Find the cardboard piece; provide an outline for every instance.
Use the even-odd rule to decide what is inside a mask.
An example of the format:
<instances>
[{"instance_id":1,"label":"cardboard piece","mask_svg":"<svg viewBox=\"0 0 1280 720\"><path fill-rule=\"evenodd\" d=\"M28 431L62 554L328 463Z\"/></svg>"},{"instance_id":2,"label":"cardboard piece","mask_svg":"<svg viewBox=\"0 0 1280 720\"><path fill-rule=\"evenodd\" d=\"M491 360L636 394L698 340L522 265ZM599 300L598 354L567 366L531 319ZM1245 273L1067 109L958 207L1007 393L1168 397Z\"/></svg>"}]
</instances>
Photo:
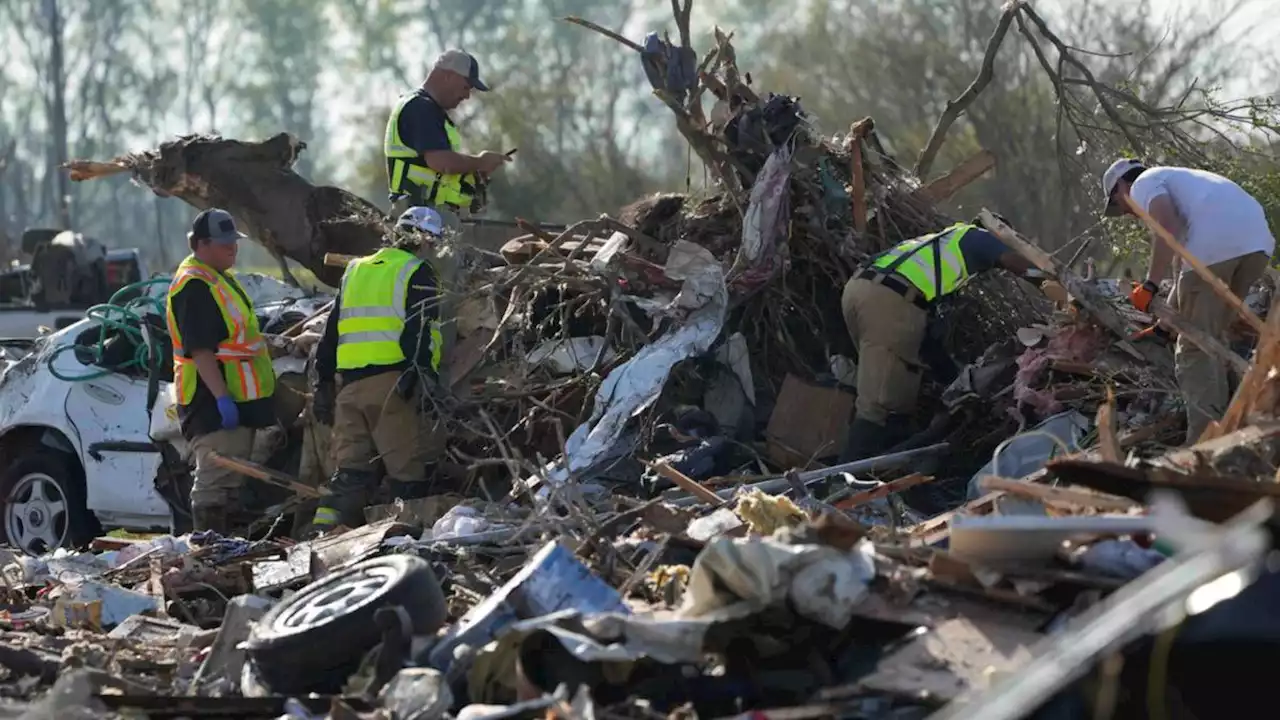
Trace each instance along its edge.
<instances>
[{"instance_id":1,"label":"cardboard piece","mask_svg":"<svg viewBox=\"0 0 1280 720\"><path fill-rule=\"evenodd\" d=\"M783 465L794 467L805 467L815 458L837 456L843 448L854 407L854 396L837 388L825 388L805 382L793 375L788 375L784 380L766 430L766 438L769 458Z\"/></svg>"}]
</instances>

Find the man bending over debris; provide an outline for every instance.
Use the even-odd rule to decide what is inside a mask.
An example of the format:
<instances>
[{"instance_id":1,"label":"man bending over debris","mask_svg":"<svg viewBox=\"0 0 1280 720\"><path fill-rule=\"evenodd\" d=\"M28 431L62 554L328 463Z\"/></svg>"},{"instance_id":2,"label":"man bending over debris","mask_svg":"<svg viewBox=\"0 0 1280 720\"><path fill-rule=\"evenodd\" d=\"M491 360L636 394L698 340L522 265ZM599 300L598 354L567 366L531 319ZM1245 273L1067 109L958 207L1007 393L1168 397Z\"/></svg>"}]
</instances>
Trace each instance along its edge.
<instances>
[{"instance_id":1,"label":"man bending over debris","mask_svg":"<svg viewBox=\"0 0 1280 720\"><path fill-rule=\"evenodd\" d=\"M1261 204L1234 182L1214 173L1182 167L1146 167L1138 160L1121 158L1104 172L1102 187L1106 201L1104 213L1110 217L1135 214L1121 199L1127 196L1155 220L1242 299L1267 268L1275 243ZM1196 443L1208 424L1225 412L1230 394L1226 365L1180 335L1175 347L1175 374L1187 407L1186 445ZM1177 277L1173 295L1175 309L1196 326L1223 341L1235 313L1207 282L1188 267ZM1144 283L1134 285L1130 298L1136 308L1146 313L1172 263L1175 253L1152 231L1152 253Z\"/></svg>"},{"instance_id":2,"label":"man bending over debris","mask_svg":"<svg viewBox=\"0 0 1280 720\"><path fill-rule=\"evenodd\" d=\"M847 327L858 349L856 414L839 461L850 462L882 453L909 436L910 422L917 400L923 366L920 355L930 314L938 301L960 289L970 278L991 268L1002 267L1029 279L1032 264L980 226L978 218L970 223L958 223L939 232L903 242L869 260L856 271L843 290L842 307Z\"/></svg>"},{"instance_id":3,"label":"man bending over debris","mask_svg":"<svg viewBox=\"0 0 1280 720\"><path fill-rule=\"evenodd\" d=\"M451 49L439 56L428 76L419 89L400 98L390 115L386 127L384 143L392 213L397 214L412 206L433 207L440 212L447 228L456 229L460 214L471 208L478 181L477 175L489 175L511 159L503 153L488 151L475 155L461 153L459 134L448 113L471 96L472 89L487 93L488 88L479 78L478 61L465 51Z\"/></svg>"},{"instance_id":4,"label":"man bending over debris","mask_svg":"<svg viewBox=\"0 0 1280 720\"><path fill-rule=\"evenodd\" d=\"M272 400L276 377L251 301L231 272L237 257L240 234L229 212L214 208L198 214L187 237L192 253L179 265L167 292L167 324L173 347L174 373L173 391L176 395L181 428L192 448L196 464L191 498L194 529L227 533L229 509L238 505L242 476L209 461L210 452L246 459L252 452L254 429L269 427L276 422Z\"/></svg>"},{"instance_id":5,"label":"man bending over debris","mask_svg":"<svg viewBox=\"0 0 1280 720\"><path fill-rule=\"evenodd\" d=\"M381 458L393 497L412 499L425 496L428 464L442 439L434 423L423 416L422 397L436 380L442 350L438 318L435 270L427 259L443 231L441 216L431 208L413 207L401 216L389 247L349 263L316 353L317 382L313 412L319 422L333 425L332 446L336 467L326 503L316 510L311 532L320 533L339 524L355 527L363 524L363 510L378 481L377 464ZM334 397L334 374L340 374L342 388ZM425 382L419 382L421 372L427 376Z\"/></svg>"}]
</instances>

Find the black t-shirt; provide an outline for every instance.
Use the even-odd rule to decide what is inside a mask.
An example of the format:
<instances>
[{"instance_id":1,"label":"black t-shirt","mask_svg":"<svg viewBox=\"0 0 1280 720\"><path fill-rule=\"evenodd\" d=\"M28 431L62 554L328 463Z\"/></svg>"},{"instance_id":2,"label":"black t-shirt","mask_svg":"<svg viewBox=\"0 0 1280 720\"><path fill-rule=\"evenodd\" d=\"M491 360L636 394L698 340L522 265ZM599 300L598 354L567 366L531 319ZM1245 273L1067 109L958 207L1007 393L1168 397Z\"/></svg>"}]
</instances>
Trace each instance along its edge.
<instances>
[{"instance_id":1,"label":"black t-shirt","mask_svg":"<svg viewBox=\"0 0 1280 720\"><path fill-rule=\"evenodd\" d=\"M192 351L205 349L216 352L218 344L228 338L226 323L208 284L200 280L191 280L172 299L174 315L183 344L185 356L189 358ZM216 399L197 373L196 391L191 403L178 409L180 423L184 437L189 440L221 429L221 416L217 409ZM241 425L254 428L264 428L275 424L273 398L263 398L238 404ZM249 303L248 299L237 283L230 283L236 292ZM219 362L220 371L223 364Z\"/></svg>"},{"instance_id":2,"label":"black t-shirt","mask_svg":"<svg viewBox=\"0 0 1280 720\"><path fill-rule=\"evenodd\" d=\"M417 152L421 163L421 155L426 152L451 149L446 129L447 114L429 95L419 88L402 109L398 121L398 129L402 143ZM392 159L387 158L388 178L392 177Z\"/></svg>"}]
</instances>

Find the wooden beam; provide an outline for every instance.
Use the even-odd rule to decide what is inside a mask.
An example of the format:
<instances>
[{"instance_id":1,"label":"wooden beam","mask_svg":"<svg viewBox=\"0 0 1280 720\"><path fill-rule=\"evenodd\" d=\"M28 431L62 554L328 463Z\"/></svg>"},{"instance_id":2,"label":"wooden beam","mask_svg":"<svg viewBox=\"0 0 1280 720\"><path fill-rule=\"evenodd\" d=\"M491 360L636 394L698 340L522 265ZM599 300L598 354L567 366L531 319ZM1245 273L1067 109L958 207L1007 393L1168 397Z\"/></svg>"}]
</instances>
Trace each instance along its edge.
<instances>
[{"instance_id":1,"label":"wooden beam","mask_svg":"<svg viewBox=\"0 0 1280 720\"><path fill-rule=\"evenodd\" d=\"M1002 491L1010 495L1057 505L1066 505L1110 511L1127 511L1141 506L1140 502L1127 498L1105 495L1094 492L1057 487L993 476L987 476L979 480L979 485L985 492Z\"/></svg>"},{"instance_id":2,"label":"wooden beam","mask_svg":"<svg viewBox=\"0 0 1280 720\"><path fill-rule=\"evenodd\" d=\"M1228 286L1172 236L1172 234L1128 196L1124 195L1122 199L1132 213L1136 216L1183 260L1189 264L1192 268L1214 291L1222 299L1260 335L1264 333L1264 325L1260 318L1249 309L1240 298L1233 293Z\"/></svg>"},{"instance_id":3,"label":"wooden beam","mask_svg":"<svg viewBox=\"0 0 1280 720\"><path fill-rule=\"evenodd\" d=\"M996 156L988 150L981 150L944 175L935 179L913 193L916 198L929 203L936 204L949 198L994 168L996 164Z\"/></svg>"},{"instance_id":4,"label":"wooden beam","mask_svg":"<svg viewBox=\"0 0 1280 720\"><path fill-rule=\"evenodd\" d=\"M1074 274L1070 269L1060 265L1049 254L1005 224L984 208L980 214L984 226L1010 248L1022 255L1036 267L1061 283L1079 306L1119 339L1117 346L1138 358L1148 361L1160 372L1168 374L1173 371L1172 354L1148 343L1128 343L1130 334L1129 323L1111 305L1108 299L1097 289Z\"/></svg>"},{"instance_id":5,"label":"wooden beam","mask_svg":"<svg viewBox=\"0 0 1280 720\"><path fill-rule=\"evenodd\" d=\"M211 461L223 468L231 470L292 491L298 495L310 498L319 498L329 494L327 490L313 487L299 482L293 477L250 461L224 455L215 451L210 453Z\"/></svg>"},{"instance_id":6,"label":"wooden beam","mask_svg":"<svg viewBox=\"0 0 1280 720\"><path fill-rule=\"evenodd\" d=\"M1154 299L1149 309L1150 314L1158 320L1209 354L1225 362L1243 376L1249 369L1249 362L1206 331L1202 330L1161 300Z\"/></svg>"}]
</instances>

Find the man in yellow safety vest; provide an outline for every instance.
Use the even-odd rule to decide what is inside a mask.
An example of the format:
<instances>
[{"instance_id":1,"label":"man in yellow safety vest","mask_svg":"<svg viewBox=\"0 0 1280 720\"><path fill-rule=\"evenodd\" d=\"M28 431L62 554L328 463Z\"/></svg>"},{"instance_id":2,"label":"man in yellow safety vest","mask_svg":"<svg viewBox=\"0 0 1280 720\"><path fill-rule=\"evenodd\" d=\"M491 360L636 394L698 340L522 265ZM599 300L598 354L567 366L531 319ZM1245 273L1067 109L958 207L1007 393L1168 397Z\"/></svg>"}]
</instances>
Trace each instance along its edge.
<instances>
[{"instance_id":1,"label":"man in yellow safety vest","mask_svg":"<svg viewBox=\"0 0 1280 720\"><path fill-rule=\"evenodd\" d=\"M448 113L470 97L473 90L486 92L489 88L480 80L478 62L471 54L453 48L439 56L427 78L417 90L399 98L388 119L383 142L393 216L413 206L431 207L439 211L447 228L457 229L460 214L471 209L479 176L488 176L512 158L502 153L487 151L474 156L461 151L459 133Z\"/></svg>"},{"instance_id":2,"label":"man in yellow safety vest","mask_svg":"<svg viewBox=\"0 0 1280 720\"><path fill-rule=\"evenodd\" d=\"M938 301L955 292L977 274L1000 266L1028 279L1034 271L1031 263L975 221L968 223L958 223L935 233L905 241L870 259L855 272L844 288L841 302L846 324L858 351L856 411L840 461L847 462L870 457L907 438L912 413L916 405L923 367L921 353L930 314Z\"/></svg>"},{"instance_id":3,"label":"man in yellow safety vest","mask_svg":"<svg viewBox=\"0 0 1280 720\"><path fill-rule=\"evenodd\" d=\"M168 288L166 317L173 348L174 376L173 386L182 432L191 445L196 466L191 498L194 529L227 533L229 510L238 505L243 476L210 462L210 452L245 458L251 454L254 428L270 427L276 421L272 399L276 376L250 299L231 272L237 257L240 234L229 212L214 208L199 213L187 238L192 252L179 266Z\"/></svg>"},{"instance_id":4,"label":"man in yellow safety vest","mask_svg":"<svg viewBox=\"0 0 1280 720\"><path fill-rule=\"evenodd\" d=\"M432 208L412 207L402 215L388 247L349 263L316 352L317 381L313 409L317 421L333 425L332 446L336 468L329 485L330 493L316 510L312 530L320 533L339 524L354 527L363 524L363 510L378 483L379 460L384 467L392 495L406 500L425 496L429 465L443 448L444 435L424 407L423 396L435 387L442 352L435 271L427 259L443 231L441 216ZM335 397L335 374L342 383Z\"/></svg>"}]
</instances>

